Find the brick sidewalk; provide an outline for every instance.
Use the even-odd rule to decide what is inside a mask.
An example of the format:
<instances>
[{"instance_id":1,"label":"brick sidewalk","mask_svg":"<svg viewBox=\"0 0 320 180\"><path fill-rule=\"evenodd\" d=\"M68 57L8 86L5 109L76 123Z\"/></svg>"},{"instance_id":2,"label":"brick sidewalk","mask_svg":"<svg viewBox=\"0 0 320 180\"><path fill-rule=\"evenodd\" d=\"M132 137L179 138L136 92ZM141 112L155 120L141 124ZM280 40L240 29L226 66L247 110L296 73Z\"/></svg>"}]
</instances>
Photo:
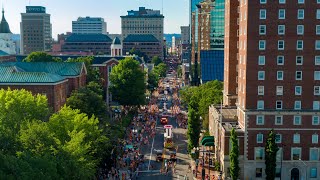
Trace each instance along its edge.
<instances>
[{"instance_id":1,"label":"brick sidewalk","mask_svg":"<svg viewBox=\"0 0 320 180\"><path fill-rule=\"evenodd\" d=\"M218 173L218 171L214 171L213 168L210 168L210 179L208 178L206 179L211 180L218 180L219 171ZM202 178L202 168L199 163L197 171L197 176L194 174L193 175L193 179L196 180L201 180ZM191 160L192 173L196 171L196 164L194 160ZM207 166L204 167L206 175L207 176L209 176L209 170Z\"/></svg>"}]
</instances>

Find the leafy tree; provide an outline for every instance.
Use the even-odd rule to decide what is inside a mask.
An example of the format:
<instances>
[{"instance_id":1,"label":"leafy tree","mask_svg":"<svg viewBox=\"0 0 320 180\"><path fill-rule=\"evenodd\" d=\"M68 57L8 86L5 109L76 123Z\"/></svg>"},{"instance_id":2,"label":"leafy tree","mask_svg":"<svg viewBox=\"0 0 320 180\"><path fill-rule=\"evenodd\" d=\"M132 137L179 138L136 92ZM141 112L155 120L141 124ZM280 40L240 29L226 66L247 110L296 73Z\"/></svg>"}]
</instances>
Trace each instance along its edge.
<instances>
[{"instance_id":1,"label":"leafy tree","mask_svg":"<svg viewBox=\"0 0 320 180\"><path fill-rule=\"evenodd\" d=\"M148 78L148 82L147 80L148 84L148 89L151 91L153 91L155 87L156 89L158 86L159 76L153 71L152 70L150 74L149 72Z\"/></svg>"},{"instance_id":2,"label":"leafy tree","mask_svg":"<svg viewBox=\"0 0 320 180\"><path fill-rule=\"evenodd\" d=\"M33 96L31 92L24 90L11 90L10 88L6 90L2 89L0 91L0 150L3 150L5 152L9 152L14 153L14 150L18 147L17 136L19 133L21 125L26 122L30 120L36 119L41 120L45 120L48 118L49 110L46 96L40 95L40 94Z\"/></svg>"},{"instance_id":3,"label":"leafy tree","mask_svg":"<svg viewBox=\"0 0 320 180\"><path fill-rule=\"evenodd\" d=\"M273 130L271 130L268 135L268 136L265 147L265 158L266 170L265 168L266 178L268 180L274 180L276 175L276 160L277 152L279 149L275 141L276 137L276 135Z\"/></svg>"},{"instance_id":4,"label":"leafy tree","mask_svg":"<svg viewBox=\"0 0 320 180\"><path fill-rule=\"evenodd\" d=\"M177 74L180 79L182 76L182 69L181 65L179 65L177 70Z\"/></svg>"},{"instance_id":5,"label":"leafy tree","mask_svg":"<svg viewBox=\"0 0 320 180\"><path fill-rule=\"evenodd\" d=\"M156 66L161 63L163 63L163 62L158 56L154 56L151 61L152 64L153 62L154 66Z\"/></svg>"},{"instance_id":6,"label":"leafy tree","mask_svg":"<svg viewBox=\"0 0 320 180\"><path fill-rule=\"evenodd\" d=\"M195 59L194 70L193 74L192 85L195 86L199 86L200 84L199 72L198 65L198 61L196 57Z\"/></svg>"},{"instance_id":7,"label":"leafy tree","mask_svg":"<svg viewBox=\"0 0 320 180\"><path fill-rule=\"evenodd\" d=\"M146 62L150 59L149 58L144 52L140 52L142 51L135 49L137 48L132 48L129 52L130 55L137 55L139 57L143 57Z\"/></svg>"},{"instance_id":8,"label":"leafy tree","mask_svg":"<svg viewBox=\"0 0 320 180\"><path fill-rule=\"evenodd\" d=\"M192 147L198 147L199 143L200 133L201 130L199 114L197 112L196 107L197 109L196 104L192 99L190 103L189 102L188 117L188 128L187 132L188 142L188 152L192 152L190 151L194 148Z\"/></svg>"},{"instance_id":9,"label":"leafy tree","mask_svg":"<svg viewBox=\"0 0 320 180\"><path fill-rule=\"evenodd\" d=\"M92 66L94 58L93 56L87 56L85 57L79 57L75 59L71 58L70 58L65 62L84 62L86 66L87 70L87 83L94 82L101 84L102 81L104 81L98 69L94 69Z\"/></svg>"},{"instance_id":10,"label":"leafy tree","mask_svg":"<svg viewBox=\"0 0 320 180\"><path fill-rule=\"evenodd\" d=\"M160 76L161 77L165 77L166 75L167 65L163 63L162 63L158 64L158 65L154 67L154 72Z\"/></svg>"},{"instance_id":11,"label":"leafy tree","mask_svg":"<svg viewBox=\"0 0 320 180\"><path fill-rule=\"evenodd\" d=\"M103 91L101 86L98 84L94 82L89 82L89 84L85 87L81 88L76 91L74 91L68 99L66 104L69 106L73 109L78 109L82 112L87 114L87 115L91 116L95 115L96 116L100 118L98 119L104 119L106 115L107 108L102 95Z\"/></svg>"},{"instance_id":12,"label":"leafy tree","mask_svg":"<svg viewBox=\"0 0 320 180\"><path fill-rule=\"evenodd\" d=\"M239 153L238 138L234 128L233 128L231 132L231 138L230 136L231 142L231 150L229 154L230 162L230 173L232 180L237 180L239 176L240 169L239 164Z\"/></svg>"},{"instance_id":13,"label":"leafy tree","mask_svg":"<svg viewBox=\"0 0 320 180\"><path fill-rule=\"evenodd\" d=\"M61 58L55 58L48 54L49 53L43 52L33 52L29 54L23 61L24 62L60 62L62 61Z\"/></svg>"},{"instance_id":14,"label":"leafy tree","mask_svg":"<svg viewBox=\"0 0 320 180\"><path fill-rule=\"evenodd\" d=\"M131 58L126 58L120 61L118 65L113 68L110 77L111 85L109 89L113 96L114 100L118 102L122 105L129 106L139 106L145 104L145 92L146 88L145 79L145 75L144 71L140 68L139 63L135 60Z\"/></svg>"}]
</instances>

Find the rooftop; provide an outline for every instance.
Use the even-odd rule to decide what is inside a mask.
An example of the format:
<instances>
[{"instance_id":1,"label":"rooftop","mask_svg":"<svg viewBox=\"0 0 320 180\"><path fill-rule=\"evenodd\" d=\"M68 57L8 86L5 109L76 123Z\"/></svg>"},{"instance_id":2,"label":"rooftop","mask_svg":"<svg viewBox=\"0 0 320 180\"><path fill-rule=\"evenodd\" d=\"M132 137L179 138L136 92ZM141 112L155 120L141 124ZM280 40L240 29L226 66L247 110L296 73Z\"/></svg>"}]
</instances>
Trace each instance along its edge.
<instances>
[{"instance_id":1,"label":"rooftop","mask_svg":"<svg viewBox=\"0 0 320 180\"><path fill-rule=\"evenodd\" d=\"M129 35L122 41L125 42L159 42L153 35L149 34L150 35L146 34L147 35L143 34L139 34L141 35Z\"/></svg>"},{"instance_id":2,"label":"rooftop","mask_svg":"<svg viewBox=\"0 0 320 180\"><path fill-rule=\"evenodd\" d=\"M112 42L112 44L117 45L121 45L121 42L119 38L117 37L115 37Z\"/></svg>"},{"instance_id":3,"label":"rooftop","mask_svg":"<svg viewBox=\"0 0 320 180\"><path fill-rule=\"evenodd\" d=\"M70 36L66 38L65 42L112 42L112 39L108 36L104 34L71 34Z\"/></svg>"},{"instance_id":4,"label":"rooftop","mask_svg":"<svg viewBox=\"0 0 320 180\"><path fill-rule=\"evenodd\" d=\"M128 11L127 10L128 14L127 16L120 16L123 17L148 17L146 18L153 17L164 17L160 12L160 10L147 9L144 7L139 7L139 10L132 10Z\"/></svg>"},{"instance_id":5,"label":"rooftop","mask_svg":"<svg viewBox=\"0 0 320 180\"><path fill-rule=\"evenodd\" d=\"M0 83L0 84L9 83L54 83L64 81L65 79L64 77L54 74L47 73L41 72L13 72L11 73L5 73L1 74Z\"/></svg>"},{"instance_id":6,"label":"rooftop","mask_svg":"<svg viewBox=\"0 0 320 180\"><path fill-rule=\"evenodd\" d=\"M4 14L4 9L2 9L2 19L0 25L0 33L11 33L8 22L6 20Z\"/></svg>"}]
</instances>

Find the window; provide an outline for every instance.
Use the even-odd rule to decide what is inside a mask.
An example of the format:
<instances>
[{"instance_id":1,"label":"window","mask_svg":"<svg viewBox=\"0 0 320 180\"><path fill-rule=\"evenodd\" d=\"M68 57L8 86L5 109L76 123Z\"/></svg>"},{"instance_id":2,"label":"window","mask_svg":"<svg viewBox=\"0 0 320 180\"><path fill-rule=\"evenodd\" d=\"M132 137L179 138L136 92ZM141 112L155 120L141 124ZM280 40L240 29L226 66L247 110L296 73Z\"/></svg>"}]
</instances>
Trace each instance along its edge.
<instances>
[{"instance_id":1,"label":"window","mask_svg":"<svg viewBox=\"0 0 320 180\"><path fill-rule=\"evenodd\" d=\"M262 178L262 168L256 168L256 177L258 178Z\"/></svg>"},{"instance_id":2,"label":"window","mask_svg":"<svg viewBox=\"0 0 320 180\"><path fill-rule=\"evenodd\" d=\"M301 148L291 148L291 159L294 160L300 160L301 158Z\"/></svg>"},{"instance_id":3,"label":"window","mask_svg":"<svg viewBox=\"0 0 320 180\"><path fill-rule=\"evenodd\" d=\"M297 40L296 49L299 50L303 50L303 40Z\"/></svg>"},{"instance_id":4,"label":"window","mask_svg":"<svg viewBox=\"0 0 320 180\"><path fill-rule=\"evenodd\" d=\"M283 95L283 86L276 86L276 95L281 95L279 96Z\"/></svg>"},{"instance_id":5,"label":"window","mask_svg":"<svg viewBox=\"0 0 320 180\"><path fill-rule=\"evenodd\" d=\"M302 93L302 86L295 86L295 95L301 95Z\"/></svg>"},{"instance_id":6,"label":"window","mask_svg":"<svg viewBox=\"0 0 320 180\"><path fill-rule=\"evenodd\" d=\"M282 141L282 135L280 134L276 134L275 139L276 144L277 143L281 143Z\"/></svg>"},{"instance_id":7,"label":"window","mask_svg":"<svg viewBox=\"0 0 320 180\"><path fill-rule=\"evenodd\" d=\"M277 65L284 65L284 56L277 56Z\"/></svg>"},{"instance_id":8,"label":"window","mask_svg":"<svg viewBox=\"0 0 320 180\"><path fill-rule=\"evenodd\" d=\"M318 144L318 134L313 134L312 137L312 143L314 144Z\"/></svg>"},{"instance_id":9,"label":"window","mask_svg":"<svg viewBox=\"0 0 320 180\"><path fill-rule=\"evenodd\" d=\"M296 71L296 80L302 80L302 71Z\"/></svg>"},{"instance_id":10,"label":"window","mask_svg":"<svg viewBox=\"0 0 320 180\"><path fill-rule=\"evenodd\" d=\"M264 116L262 115L257 115L256 118L256 124L259 125L264 125Z\"/></svg>"},{"instance_id":11,"label":"window","mask_svg":"<svg viewBox=\"0 0 320 180\"><path fill-rule=\"evenodd\" d=\"M284 50L284 40L278 40L278 50ZM319 48L320 48L320 47L319 46Z\"/></svg>"},{"instance_id":12,"label":"window","mask_svg":"<svg viewBox=\"0 0 320 180\"><path fill-rule=\"evenodd\" d=\"M320 71L315 71L314 74L314 80L320 80Z\"/></svg>"},{"instance_id":13,"label":"window","mask_svg":"<svg viewBox=\"0 0 320 180\"><path fill-rule=\"evenodd\" d=\"M304 25L297 25L297 35L303 35L304 33Z\"/></svg>"},{"instance_id":14,"label":"window","mask_svg":"<svg viewBox=\"0 0 320 180\"><path fill-rule=\"evenodd\" d=\"M283 116L275 116L275 125L282 125L283 123Z\"/></svg>"},{"instance_id":15,"label":"window","mask_svg":"<svg viewBox=\"0 0 320 180\"><path fill-rule=\"evenodd\" d=\"M320 19L320 9L317 9L316 14L316 18L319 19Z\"/></svg>"},{"instance_id":16,"label":"window","mask_svg":"<svg viewBox=\"0 0 320 180\"><path fill-rule=\"evenodd\" d=\"M317 178L317 168L316 167L312 167L310 170L310 178Z\"/></svg>"},{"instance_id":17,"label":"window","mask_svg":"<svg viewBox=\"0 0 320 180\"><path fill-rule=\"evenodd\" d=\"M278 18L281 19L285 19L285 9L279 9Z\"/></svg>"},{"instance_id":18,"label":"window","mask_svg":"<svg viewBox=\"0 0 320 180\"><path fill-rule=\"evenodd\" d=\"M259 56L258 59L258 64L261 65L265 65L265 56Z\"/></svg>"},{"instance_id":19,"label":"window","mask_svg":"<svg viewBox=\"0 0 320 180\"><path fill-rule=\"evenodd\" d=\"M315 56L315 65L320 65L320 56Z\"/></svg>"},{"instance_id":20,"label":"window","mask_svg":"<svg viewBox=\"0 0 320 180\"><path fill-rule=\"evenodd\" d=\"M264 80L265 78L265 71L258 71L258 80Z\"/></svg>"},{"instance_id":21,"label":"window","mask_svg":"<svg viewBox=\"0 0 320 180\"><path fill-rule=\"evenodd\" d=\"M264 95L264 86L258 86L258 95Z\"/></svg>"},{"instance_id":22,"label":"window","mask_svg":"<svg viewBox=\"0 0 320 180\"><path fill-rule=\"evenodd\" d=\"M283 80L283 71L277 71L277 80Z\"/></svg>"},{"instance_id":23,"label":"window","mask_svg":"<svg viewBox=\"0 0 320 180\"><path fill-rule=\"evenodd\" d=\"M298 9L298 17L296 18L300 19L304 19L304 9Z\"/></svg>"},{"instance_id":24,"label":"window","mask_svg":"<svg viewBox=\"0 0 320 180\"><path fill-rule=\"evenodd\" d=\"M257 109L259 110L263 110L264 108L264 101L262 100L258 100L257 103Z\"/></svg>"},{"instance_id":25,"label":"window","mask_svg":"<svg viewBox=\"0 0 320 180\"><path fill-rule=\"evenodd\" d=\"M257 134L257 140L256 138L257 143L263 143L263 134L259 134L261 133Z\"/></svg>"},{"instance_id":26,"label":"window","mask_svg":"<svg viewBox=\"0 0 320 180\"><path fill-rule=\"evenodd\" d=\"M319 159L319 149L317 148L310 148L310 160L313 161L318 161Z\"/></svg>"},{"instance_id":27,"label":"window","mask_svg":"<svg viewBox=\"0 0 320 180\"><path fill-rule=\"evenodd\" d=\"M296 125L301 125L301 116L294 116L294 120L293 124Z\"/></svg>"},{"instance_id":28,"label":"window","mask_svg":"<svg viewBox=\"0 0 320 180\"><path fill-rule=\"evenodd\" d=\"M297 110L301 110L301 101L295 101L294 105L294 109Z\"/></svg>"},{"instance_id":29,"label":"window","mask_svg":"<svg viewBox=\"0 0 320 180\"><path fill-rule=\"evenodd\" d=\"M313 116L312 119L312 125L319 125L320 124L319 120L319 116Z\"/></svg>"},{"instance_id":30,"label":"window","mask_svg":"<svg viewBox=\"0 0 320 180\"><path fill-rule=\"evenodd\" d=\"M264 40L259 40L259 50L265 50L266 46L266 41Z\"/></svg>"},{"instance_id":31,"label":"window","mask_svg":"<svg viewBox=\"0 0 320 180\"><path fill-rule=\"evenodd\" d=\"M320 25L316 25L316 35L320 35Z\"/></svg>"},{"instance_id":32,"label":"window","mask_svg":"<svg viewBox=\"0 0 320 180\"><path fill-rule=\"evenodd\" d=\"M298 0L298 4L304 4L304 0Z\"/></svg>"},{"instance_id":33,"label":"window","mask_svg":"<svg viewBox=\"0 0 320 180\"><path fill-rule=\"evenodd\" d=\"M276 101L276 109L282 109L282 102L283 101L280 100Z\"/></svg>"},{"instance_id":34,"label":"window","mask_svg":"<svg viewBox=\"0 0 320 180\"><path fill-rule=\"evenodd\" d=\"M317 4L320 4L320 0L317 0Z\"/></svg>"},{"instance_id":35,"label":"window","mask_svg":"<svg viewBox=\"0 0 320 180\"><path fill-rule=\"evenodd\" d=\"M303 56L296 56L296 65L303 65Z\"/></svg>"},{"instance_id":36,"label":"window","mask_svg":"<svg viewBox=\"0 0 320 180\"><path fill-rule=\"evenodd\" d=\"M264 160L264 152L265 152L264 148L258 147L256 147L255 150L255 160Z\"/></svg>"},{"instance_id":37,"label":"window","mask_svg":"<svg viewBox=\"0 0 320 180\"><path fill-rule=\"evenodd\" d=\"M279 4L285 4L286 0L279 0Z\"/></svg>"},{"instance_id":38,"label":"window","mask_svg":"<svg viewBox=\"0 0 320 180\"><path fill-rule=\"evenodd\" d=\"M294 134L293 139L293 143L297 144L300 143L300 134Z\"/></svg>"},{"instance_id":39,"label":"window","mask_svg":"<svg viewBox=\"0 0 320 180\"><path fill-rule=\"evenodd\" d=\"M315 44L315 48L316 50L320 50L320 40L316 40Z\"/></svg>"},{"instance_id":40,"label":"window","mask_svg":"<svg viewBox=\"0 0 320 180\"><path fill-rule=\"evenodd\" d=\"M314 95L320 95L320 86L314 86Z\"/></svg>"},{"instance_id":41,"label":"window","mask_svg":"<svg viewBox=\"0 0 320 180\"><path fill-rule=\"evenodd\" d=\"M313 101L313 110L320 110L320 108L319 105L320 107L319 103L320 101Z\"/></svg>"},{"instance_id":42,"label":"window","mask_svg":"<svg viewBox=\"0 0 320 180\"><path fill-rule=\"evenodd\" d=\"M260 0L260 4L266 4L267 0Z\"/></svg>"},{"instance_id":43,"label":"window","mask_svg":"<svg viewBox=\"0 0 320 180\"><path fill-rule=\"evenodd\" d=\"M261 35L265 35L266 33L266 25L259 25L259 34Z\"/></svg>"},{"instance_id":44,"label":"window","mask_svg":"<svg viewBox=\"0 0 320 180\"><path fill-rule=\"evenodd\" d=\"M284 35L285 33L285 25L278 25L278 35Z\"/></svg>"},{"instance_id":45,"label":"window","mask_svg":"<svg viewBox=\"0 0 320 180\"><path fill-rule=\"evenodd\" d=\"M266 19L266 9L260 9L260 19Z\"/></svg>"}]
</instances>

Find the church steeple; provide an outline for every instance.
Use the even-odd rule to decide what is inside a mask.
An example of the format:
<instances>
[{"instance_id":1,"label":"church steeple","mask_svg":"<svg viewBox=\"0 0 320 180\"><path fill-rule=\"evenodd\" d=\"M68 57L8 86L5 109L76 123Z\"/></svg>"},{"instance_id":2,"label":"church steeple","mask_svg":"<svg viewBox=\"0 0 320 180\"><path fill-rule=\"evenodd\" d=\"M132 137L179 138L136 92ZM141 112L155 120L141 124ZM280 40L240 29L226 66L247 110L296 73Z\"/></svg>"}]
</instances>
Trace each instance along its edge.
<instances>
[{"instance_id":1,"label":"church steeple","mask_svg":"<svg viewBox=\"0 0 320 180\"><path fill-rule=\"evenodd\" d=\"M4 8L2 8L2 19L0 25L0 33L11 33L8 22L6 20L4 14L5 10L4 12Z\"/></svg>"}]
</instances>

